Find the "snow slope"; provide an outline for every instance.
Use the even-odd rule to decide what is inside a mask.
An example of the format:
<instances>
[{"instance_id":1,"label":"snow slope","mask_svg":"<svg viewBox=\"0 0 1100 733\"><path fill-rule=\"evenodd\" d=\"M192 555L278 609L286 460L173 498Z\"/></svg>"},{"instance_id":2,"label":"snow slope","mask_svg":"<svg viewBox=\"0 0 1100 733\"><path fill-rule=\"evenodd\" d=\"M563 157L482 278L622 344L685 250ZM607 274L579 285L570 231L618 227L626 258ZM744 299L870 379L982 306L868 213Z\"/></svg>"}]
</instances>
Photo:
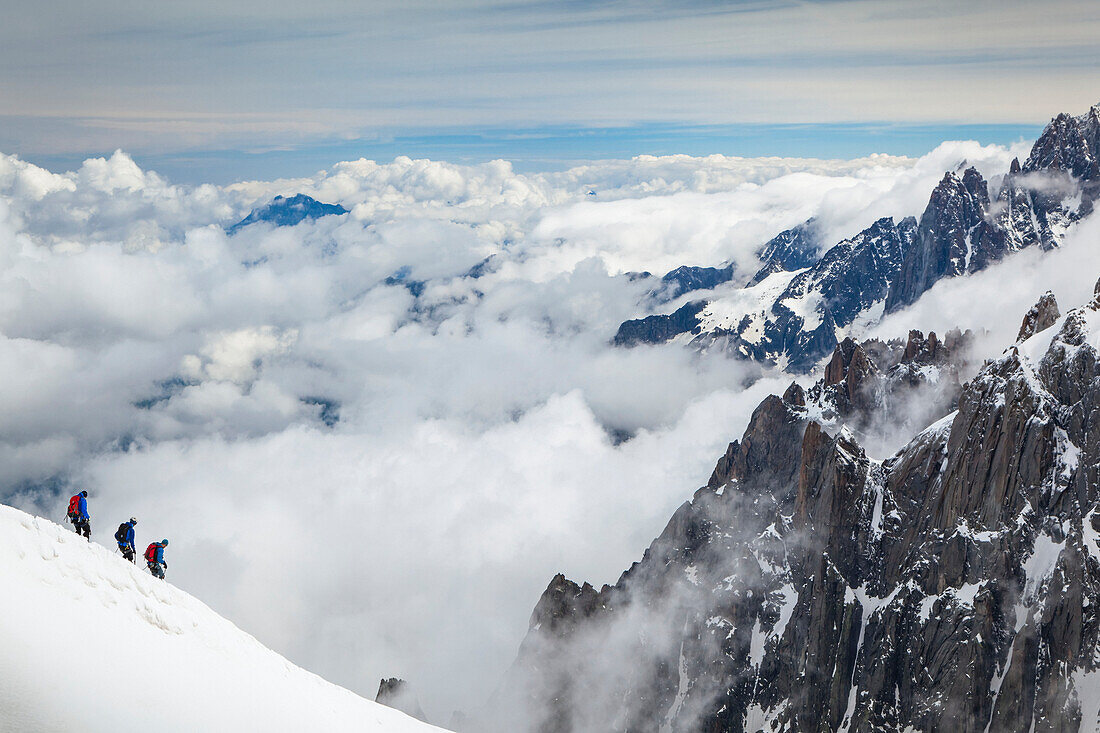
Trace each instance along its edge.
<instances>
[{"instance_id":1,"label":"snow slope","mask_svg":"<svg viewBox=\"0 0 1100 733\"><path fill-rule=\"evenodd\" d=\"M194 598L121 559L117 554L49 521L0 504L0 731L114 731L118 729L172 731L357 731L365 733L428 733L442 730L358 696L288 662Z\"/></svg>"}]
</instances>

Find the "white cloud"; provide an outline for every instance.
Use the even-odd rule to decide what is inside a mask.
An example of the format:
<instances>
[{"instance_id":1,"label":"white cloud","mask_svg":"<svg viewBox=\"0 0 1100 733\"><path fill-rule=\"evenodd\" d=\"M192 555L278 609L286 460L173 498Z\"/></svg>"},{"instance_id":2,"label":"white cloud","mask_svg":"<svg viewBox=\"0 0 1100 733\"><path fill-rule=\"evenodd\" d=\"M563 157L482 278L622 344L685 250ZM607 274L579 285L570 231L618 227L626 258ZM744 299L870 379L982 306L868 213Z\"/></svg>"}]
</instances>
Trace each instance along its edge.
<instances>
[{"instance_id":1,"label":"white cloud","mask_svg":"<svg viewBox=\"0 0 1100 733\"><path fill-rule=\"evenodd\" d=\"M648 284L620 273L729 260L751 264L754 248L782 229L816 214L839 239L885 215L919 214L942 171L968 160L992 174L1017 151L953 142L916 161L881 156L853 161L667 157L591 163L558 173L519 174L503 161L471 166L407 159L342 163L307 179L196 187L178 186L137 168L122 152L60 175L0 156L0 381L0 496L56 515L48 487L78 480L91 485L95 537L106 542L115 520L137 513L141 537L170 536L172 578L296 661L369 695L381 675L407 675L431 713L445 717L449 707L486 695L514 653L537 595L556 571L598 582L613 582L707 474L763 395L783 386L753 367L676 348L611 349L608 342L621 320L638 315ZM276 230L260 223L229 237L222 229L274 195L300 192L349 207L352 213ZM462 274L492 255L487 274L474 280Z\"/></svg>"}]
</instances>

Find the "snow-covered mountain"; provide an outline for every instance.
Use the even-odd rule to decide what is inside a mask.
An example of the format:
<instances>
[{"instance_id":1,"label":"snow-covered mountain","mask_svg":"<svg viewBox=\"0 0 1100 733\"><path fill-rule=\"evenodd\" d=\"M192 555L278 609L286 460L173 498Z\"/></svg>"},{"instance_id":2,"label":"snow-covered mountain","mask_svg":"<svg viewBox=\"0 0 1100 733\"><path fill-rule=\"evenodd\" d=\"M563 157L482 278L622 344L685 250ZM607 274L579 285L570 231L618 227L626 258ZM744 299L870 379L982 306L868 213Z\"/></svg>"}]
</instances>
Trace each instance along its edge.
<instances>
[{"instance_id":1,"label":"snow-covered mountain","mask_svg":"<svg viewBox=\"0 0 1100 733\"><path fill-rule=\"evenodd\" d=\"M228 228L227 232L231 235L252 224L266 222L276 226L293 226L306 220L320 218L326 216L347 214L348 210L341 205L323 203L305 194L298 194L291 197L276 196L271 202L262 207L254 209L245 218Z\"/></svg>"},{"instance_id":2,"label":"snow-covered mountain","mask_svg":"<svg viewBox=\"0 0 1100 733\"><path fill-rule=\"evenodd\" d=\"M838 346L822 380L808 392L797 384L759 404L743 436L719 459L710 481L678 509L664 531L614 585L598 589L555 576L535 608L527 637L482 729L570 733L617 731L1100 731L1100 510L1100 288L1091 303L1060 316L1049 292L1024 318L1018 340L964 385L949 384L946 411L886 461L870 458L849 426L893 400L912 381L944 384L953 367L950 349L931 336L911 335L896 364L885 370L874 359L898 359L893 348L847 341Z\"/></svg>"},{"instance_id":3,"label":"snow-covered mountain","mask_svg":"<svg viewBox=\"0 0 1100 733\"><path fill-rule=\"evenodd\" d=\"M674 311L623 322L613 342L622 346L679 340L703 349L720 348L742 357L805 372L820 362L848 334L853 323L866 322L908 306L941 279L976 272L1014 252L1029 247L1056 248L1069 227L1090 213L1100 189L1100 112L1100 105L1080 117L1061 114L1046 127L1022 167L1017 159L997 182L992 198L989 184L975 168L947 172L933 191L920 220L881 218L862 232L827 249L817 262L804 265L806 269L792 277L771 245L785 241L798 244L797 230L786 231L760 250L771 255L743 289L733 280L726 288L709 281L700 286L714 288L707 298L678 305ZM679 288L677 294L689 293L691 288Z\"/></svg>"},{"instance_id":4,"label":"snow-covered mountain","mask_svg":"<svg viewBox=\"0 0 1100 733\"><path fill-rule=\"evenodd\" d=\"M754 286L773 273L795 271L812 265L818 258L820 245L818 227L813 219L780 233L767 242L757 250L756 255L762 264L758 271L750 278L739 272L735 264L729 263L719 267L682 266L667 273L661 277L658 285L651 290L650 299L654 304L666 303L690 292L711 289L728 282L740 286Z\"/></svg>"},{"instance_id":5,"label":"snow-covered mountain","mask_svg":"<svg viewBox=\"0 0 1100 733\"><path fill-rule=\"evenodd\" d=\"M442 730L332 684L288 662L194 598L107 550L49 521L0 504L0 731L114 731L120 729L170 731L347 731L389 733L428 733Z\"/></svg>"},{"instance_id":6,"label":"snow-covered mountain","mask_svg":"<svg viewBox=\"0 0 1100 733\"><path fill-rule=\"evenodd\" d=\"M884 217L859 234L832 247L812 266L788 272L775 261L761 270L762 277L750 285L706 301L694 301L673 314L623 323L614 341L620 345L667 340L658 337L667 332L702 348L721 348L745 358L778 364L797 371L809 368L836 345L838 335L857 318L883 303L914 235L917 223L909 218L898 223Z\"/></svg>"}]
</instances>

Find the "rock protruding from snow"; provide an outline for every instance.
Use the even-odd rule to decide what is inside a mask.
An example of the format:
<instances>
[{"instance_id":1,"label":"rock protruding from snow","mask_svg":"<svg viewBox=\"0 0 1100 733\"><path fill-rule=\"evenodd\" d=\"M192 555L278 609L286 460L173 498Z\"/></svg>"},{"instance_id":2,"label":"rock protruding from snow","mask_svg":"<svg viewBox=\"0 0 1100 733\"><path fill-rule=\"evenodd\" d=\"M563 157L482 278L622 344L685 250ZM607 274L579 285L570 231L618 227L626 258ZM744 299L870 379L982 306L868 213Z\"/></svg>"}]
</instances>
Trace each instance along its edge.
<instances>
[{"instance_id":1,"label":"rock protruding from snow","mask_svg":"<svg viewBox=\"0 0 1100 733\"><path fill-rule=\"evenodd\" d=\"M852 238L839 242L810 267L793 272L788 268L800 260L774 253L773 266L762 269L751 285L708 300L693 301L666 315L654 315L622 323L613 341L617 345L631 346L640 343L663 343L683 334L690 334L692 344L703 349L720 348L736 355L766 363L785 363L794 371L809 369L837 344L837 331L850 325L859 315L883 301L915 231L916 222L910 218L896 224L891 218L882 218Z\"/></svg>"},{"instance_id":2,"label":"rock protruding from snow","mask_svg":"<svg viewBox=\"0 0 1100 733\"><path fill-rule=\"evenodd\" d=\"M735 263L727 263L717 267L692 266L686 265L670 271L660 278L659 284L650 291L649 298L653 306L666 303L692 292L711 289L730 282L750 287L759 283L771 274L778 272L791 272L810 266L817 260L819 251L819 234L816 222L812 219L791 229L785 230L764 244L756 253L762 265L753 277L746 284Z\"/></svg>"},{"instance_id":3,"label":"rock protruding from snow","mask_svg":"<svg viewBox=\"0 0 1100 733\"><path fill-rule=\"evenodd\" d=\"M411 686L405 680L398 678L384 678L380 681L374 702L393 708L421 721L426 721L426 717L422 709L418 698Z\"/></svg>"},{"instance_id":4,"label":"rock protruding from snow","mask_svg":"<svg viewBox=\"0 0 1100 733\"><path fill-rule=\"evenodd\" d=\"M1017 342L1022 342L1053 325L1059 319L1061 315L1053 292L1048 290L1041 296L1039 300L1024 316L1017 338Z\"/></svg>"},{"instance_id":5,"label":"rock protruding from snow","mask_svg":"<svg viewBox=\"0 0 1100 733\"><path fill-rule=\"evenodd\" d=\"M740 296L713 300L698 314L699 334L693 342L702 348L720 348L743 357L766 363L783 364L793 371L807 371L836 346L838 332L852 324L858 316L884 301L915 231L915 222L910 218L896 224L891 218L882 218L855 236L830 248L816 264L791 276L786 273L774 273L755 287L763 298L753 309L739 308ZM780 286L773 291L767 287L774 281Z\"/></svg>"},{"instance_id":6,"label":"rock protruding from snow","mask_svg":"<svg viewBox=\"0 0 1100 733\"><path fill-rule=\"evenodd\" d=\"M942 342L934 332L910 331L907 341L895 340L888 342L870 340L858 343L848 337L838 345L826 366L822 379L809 388L806 399L807 408L829 429L848 428L862 436L872 436L918 429L953 409L961 390L960 374L965 370L969 361L970 332L962 333L954 328ZM885 447L880 443L873 443L876 450Z\"/></svg>"},{"instance_id":7,"label":"rock protruding from snow","mask_svg":"<svg viewBox=\"0 0 1100 733\"><path fill-rule=\"evenodd\" d=\"M52 522L0 504L0 731L83 731L111 733L121 728L186 733L197 731L353 731L361 733L428 733L441 730L358 696L290 663L189 595Z\"/></svg>"}]
</instances>

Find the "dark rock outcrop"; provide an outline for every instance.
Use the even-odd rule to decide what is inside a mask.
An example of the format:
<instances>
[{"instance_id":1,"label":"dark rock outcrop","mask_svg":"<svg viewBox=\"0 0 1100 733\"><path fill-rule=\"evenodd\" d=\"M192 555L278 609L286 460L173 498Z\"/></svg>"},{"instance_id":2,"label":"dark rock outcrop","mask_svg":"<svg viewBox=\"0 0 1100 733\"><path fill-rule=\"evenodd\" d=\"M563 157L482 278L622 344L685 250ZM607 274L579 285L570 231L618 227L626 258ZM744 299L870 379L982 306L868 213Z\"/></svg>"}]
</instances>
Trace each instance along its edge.
<instances>
[{"instance_id":1,"label":"dark rock outcrop","mask_svg":"<svg viewBox=\"0 0 1100 733\"><path fill-rule=\"evenodd\" d=\"M732 280L736 272L736 268L732 263L721 268L692 266L682 266L665 274L661 279L660 285L653 293L654 302L665 302L673 300L683 294L694 291L710 289Z\"/></svg>"},{"instance_id":2,"label":"dark rock outcrop","mask_svg":"<svg viewBox=\"0 0 1100 733\"><path fill-rule=\"evenodd\" d=\"M920 233L886 302L886 313L913 303L938 280L980 270L1014 251L1037 245L1047 250L1057 246L1066 227L1092 211L1095 200L1100 194L1100 105L1081 117L1059 114L1044 130L1023 166L1014 160L1002 182L995 202L990 202L987 185L974 168L968 169L961 179L949 172L936 188L921 219Z\"/></svg>"},{"instance_id":3,"label":"dark rock outcrop","mask_svg":"<svg viewBox=\"0 0 1100 733\"><path fill-rule=\"evenodd\" d=\"M987 184L975 168L968 168L961 178L950 172L946 173L933 192L921 218L914 244L907 252L896 280L892 285L884 307L888 313L913 302L936 282L946 277L954 277L967 272L975 232L983 222L989 205Z\"/></svg>"},{"instance_id":4,"label":"dark rock outcrop","mask_svg":"<svg viewBox=\"0 0 1100 733\"><path fill-rule=\"evenodd\" d=\"M1010 347L961 388L957 408L920 432L896 454L883 461L871 459L848 428L821 422L823 400L847 399L856 416L855 397L871 383L888 384L875 358L890 366L943 367L966 341L960 333L941 340L915 331L904 344L840 342L823 378L809 393L796 385L759 405L740 441L731 443L707 485L677 510L663 533L615 585L597 590L556 577L544 596L505 690L523 690L521 709L539 711L511 729L483 721L482 730L553 731L699 731L1096 731L1100 682L1100 524L1100 363L1094 330L1100 327L1095 310L1071 310L1044 353L1033 353L1031 344Z\"/></svg>"},{"instance_id":5,"label":"dark rock outcrop","mask_svg":"<svg viewBox=\"0 0 1100 733\"><path fill-rule=\"evenodd\" d=\"M859 315L885 299L916 230L916 221L910 218L897 223L888 217L877 221L859 234L832 247L816 263L774 288L769 288L770 278L790 271L786 265L775 264L762 270L753 287L759 292L759 306L750 312L727 313L719 306L709 310L707 301L694 301L672 313L623 322L614 340L615 345L633 345L637 343L663 343L680 334L691 333L697 336L691 343L702 349L723 349L742 357L766 363L783 363L793 371L806 371L836 346L836 330L850 325Z\"/></svg>"},{"instance_id":6,"label":"dark rock outcrop","mask_svg":"<svg viewBox=\"0 0 1100 733\"><path fill-rule=\"evenodd\" d=\"M802 224L782 232L764 244L756 253L762 265L746 285L755 285L772 273L792 271L810 266L817 260L819 247L819 236L816 223L812 219ZM702 290L709 290L726 283L745 284L744 276L740 275L735 264L729 263L719 267L682 266L666 273L649 293L650 305L658 305L672 301L685 294Z\"/></svg>"},{"instance_id":7,"label":"dark rock outcrop","mask_svg":"<svg viewBox=\"0 0 1100 733\"><path fill-rule=\"evenodd\" d=\"M762 266L748 282L748 286L756 285L775 272L791 272L813 265L817 259L820 246L820 234L815 220L812 219L796 227L784 231L766 243L758 253Z\"/></svg>"},{"instance_id":8,"label":"dark rock outcrop","mask_svg":"<svg viewBox=\"0 0 1100 733\"><path fill-rule=\"evenodd\" d=\"M422 721L426 721L426 717L415 693L407 682L399 678L383 678L380 682L375 701L379 703L396 709Z\"/></svg>"},{"instance_id":9,"label":"dark rock outcrop","mask_svg":"<svg viewBox=\"0 0 1100 733\"><path fill-rule=\"evenodd\" d=\"M1022 342L1053 325L1061 317L1053 292L1048 290L1041 296L1039 300L1025 315L1017 337L1017 342Z\"/></svg>"},{"instance_id":10,"label":"dark rock outcrop","mask_svg":"<svg viewBox=\"0 0 1100 733\"><path fill-rule=\"evenodd\" d=\"M699 323L698 315L706 305L706 301L695 301L684 305L671 314L648 316L642 319L627 321L621 324L612 342L615 346L631 346L647 343L652 344L665 342L682 333L687 333L697 330Z\"/></svg>"}]
</instances>

